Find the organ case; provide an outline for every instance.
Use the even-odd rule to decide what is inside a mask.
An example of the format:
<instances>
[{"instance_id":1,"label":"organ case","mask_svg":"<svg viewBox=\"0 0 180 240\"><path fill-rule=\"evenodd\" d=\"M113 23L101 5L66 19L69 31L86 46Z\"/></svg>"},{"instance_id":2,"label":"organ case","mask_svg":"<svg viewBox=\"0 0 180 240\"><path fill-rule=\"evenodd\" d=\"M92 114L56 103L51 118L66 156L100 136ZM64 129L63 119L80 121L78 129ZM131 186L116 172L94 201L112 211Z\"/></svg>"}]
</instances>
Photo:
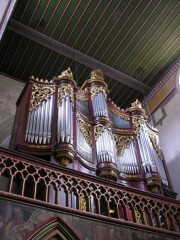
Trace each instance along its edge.
<instances>
[{"instance_id":1,"label":"organ case","mask_svg":"<svg viewBox=\"0 0 180 240\"><path fill-rule=\"evenodd\" d=\"M91 72L90 79L86 80L81 88L78 88L72 74L71 70L68 69L59 76L55 77L50 81L37 79L31 77L25 87L17 103L17 109L11 141L10 147L19 151L39 157L54 164L59 164L76 170L108 179L129 186L161 194L170 194L172 189L162 152L159 145L158 134L157 130L150 126L147 122L147 118L138 99L131 106L125 110L121 109L112 102L108 97L108 87L104 80L102 72L98 69Z\"/></svg>"}]
</instances>

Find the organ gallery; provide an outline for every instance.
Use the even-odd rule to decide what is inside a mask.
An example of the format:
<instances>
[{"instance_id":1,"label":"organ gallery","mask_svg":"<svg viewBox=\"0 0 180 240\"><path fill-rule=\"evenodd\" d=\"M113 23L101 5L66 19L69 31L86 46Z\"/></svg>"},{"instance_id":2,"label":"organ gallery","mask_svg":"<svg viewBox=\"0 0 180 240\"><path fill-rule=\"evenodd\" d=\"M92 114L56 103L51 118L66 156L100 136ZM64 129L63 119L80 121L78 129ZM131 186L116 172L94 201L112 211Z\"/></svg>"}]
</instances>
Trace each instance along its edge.
<instances>
[{"instance_id":1,"label":"organ gallery","mask_svg":"<svg viewBox=\"0 0 180 240\"><path fill-rule=\"evenodd\" d=\"M13 208L13 204L17 207L13 201L25 201L24 211L26 215L26 222L20 224L25 227L29 237L31 232L33 237L27 239L42 239L36 238L36 232L31 229L38 229L38 234L45 239L53 239L49 236L61 239L55 230L54 236L38 219L39 214L43 215L45 220L58 217L56 223L61 231L69 232L68 223L73 229L72 233L68 235L64 233L64 239L85 239L86 234L92 234L82 231L82 238L78 237L81 226L81 218L86 217L84 228L88 231L88 225L87 218L91 222L101 222L102 232L107 226L107 219L101 217L108 217L109 224L118 228L118 223L126 222L119 231L125 232L128 226L136 230L129 230L129 239L133 239L133 234L138 238L140 229L145 226L144 230L151 231L151 237L157 237L162 233L165 239L174 239L179 233L180 208L175 198L176 194L173 190L159 141L157 130L148 124L147 117L143 108L138 100L130 104L129 109L121 109L108 98L108 87L100 70L93 70L88 78L80 88L77 84L69 67L58 76L49 81L32 77L30 78L17 102L17 109L11 139L10 150L2 150L1 165L1 191L10 193L13 203L8 205L9 210ZM32 213L38 225L30 225L29 219L32 218ZM21 232L14 228L20 239L24 239ZM96 235L100 228L97 223L97 229L93 227L93 233ZM4 234L8 236L6 223L3 227ZM36 215L32 210L40 206ZM145 232L141 239L149 239ZM117 239L114 231L111 238L107 239ZM31 204L31 210L27 211L27 204ZM59 218L63 218L67 225L61 222ZM103 233L100 234L98 239L103 239ZM73 209L73 214L69 220L67 216L71 214ZM41 202L45 209L41 209ZM72 220L76 216L78 220ZM50 227L53 222L49 221Z\"/></svg>"}]
</instances>

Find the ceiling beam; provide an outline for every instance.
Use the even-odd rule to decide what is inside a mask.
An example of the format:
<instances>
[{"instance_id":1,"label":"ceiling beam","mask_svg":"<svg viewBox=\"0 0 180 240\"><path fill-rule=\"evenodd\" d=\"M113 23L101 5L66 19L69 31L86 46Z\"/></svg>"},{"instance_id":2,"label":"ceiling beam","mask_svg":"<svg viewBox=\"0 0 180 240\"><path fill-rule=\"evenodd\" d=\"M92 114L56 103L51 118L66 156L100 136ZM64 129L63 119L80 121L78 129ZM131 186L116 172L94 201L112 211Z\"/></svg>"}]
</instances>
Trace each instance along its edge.
<instances>
[{"instance_id":1,"label":"ceiling beam","mask_svg":"<svg viewBox=\"0 0 180 240\"><path fill-rule=\"evenodd\" d=\"M150 92L151 88L147 85L121 72L92 58L74 49L67 46L67 45L63 44L58 41L39 32L25 25L14 20L10 20L8 25L7 27L8 29L25 37L52 50L84 65L92 69L100 69L103 73L105 75L121 83L146 94Z\"/></svg>"}]
</instances>

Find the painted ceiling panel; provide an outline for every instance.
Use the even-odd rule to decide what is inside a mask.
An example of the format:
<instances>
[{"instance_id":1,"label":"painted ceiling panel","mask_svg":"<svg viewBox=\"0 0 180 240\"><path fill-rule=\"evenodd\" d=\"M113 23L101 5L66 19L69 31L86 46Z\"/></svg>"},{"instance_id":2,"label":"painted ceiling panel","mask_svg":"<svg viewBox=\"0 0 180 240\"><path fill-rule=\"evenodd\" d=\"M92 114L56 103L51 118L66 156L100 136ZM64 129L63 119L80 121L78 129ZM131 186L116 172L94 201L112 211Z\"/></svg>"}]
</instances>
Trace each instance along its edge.
<instances>
[{"instance_id":1,"label":"painted ceiling panel","mask_svg":"<svg viewBox=\"0 0 180 240\"><path fill-rule=\"evenodd\" d=\"M0 72L25 82L27 81L30 75L41 78L50 79L55 75L59 74L67 68L70 67L79 86L90 76L91 69L87 59L81 63L62 54L54 49L50 49L39 42L28 38L28 36L23 36L10 26L11 22L15 20L19 23L22 23L26 30L29 31L28 27L42 34L42 42L50 41L46 37L54 39L65 46L71 47L72 50L77 50L76 54L81 53L96 60L100 63L106 64L104 66L110 67L115 71L119 71L121 77L114 79L109 76L104 76L110 91L110 96L113 101L124 108L137 98L141 100L145 97L147 93L144 89L136 90L128 85L122 78L122 73L136 80L152 87L156 84L167 70L179 57L180 52L178 39L179 35L179 20L180 4L179 0L170 0L166 1L162 0L131 0L127 1L121 0L117 1L101 0L97 1L93 0L40 0L22 1L18 0L6 31L0 44Z\"/></svg>"}]
</instances>

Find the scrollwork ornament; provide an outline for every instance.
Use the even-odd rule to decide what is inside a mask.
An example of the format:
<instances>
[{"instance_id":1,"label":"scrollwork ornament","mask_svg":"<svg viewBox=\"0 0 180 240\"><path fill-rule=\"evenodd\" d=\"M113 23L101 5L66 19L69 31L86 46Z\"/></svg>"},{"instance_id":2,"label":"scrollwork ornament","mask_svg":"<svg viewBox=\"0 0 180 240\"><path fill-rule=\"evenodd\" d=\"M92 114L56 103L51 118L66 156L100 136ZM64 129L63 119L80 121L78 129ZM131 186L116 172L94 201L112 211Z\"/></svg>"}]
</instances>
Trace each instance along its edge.
<instances>
[{"instance_id":1,"label":"scrollwork ornament","mask_svg":"<svg viewBox=\"0 0 180 240\"><path fill-rule=\"evenodd\" d=\"M139 209L135 208L135 214L136 222L141 224L142 222L141 213L137 210Z\"/></svg>"},{"instance_id":2,"label":"scrollwork ornament","mask_svg":"<svg viewBox=\"0 0 180 240\"><path fill-rule=\"evenodd\" d=\"M84 194L80 194L80 210L82 211L86 211L87 209L86 198L85 200Z\"/></svg>"},{"instance_id":3,"label":"scrollwork ornament","mask_svg":"<svg viewBox=\"0 0 180 240\"><path fill-rule=\"evenodd\" d=\"M144 118L142 117L144 116L133 116L132 118L132 122L134 130L134 132L136 136L136 138L138 138L140 134L140 130L142 126L145 122Z\"/></svg>"},{"instance_id":4,"label":"scrollwork ornament","mask_svg":"<svg viewBox=\"0 0 180 240\"><path fill-rule=\"evenodd\" d=\"M116 149L117 155L122 155L127 147L129 146L133 139L133 136L120 136L116 134L115 133L114 138L116 146Z\"/></svg>"},{"instance_id":5,"label":"scrollwork ornament","mask_svg":"<svg viewBox=\"0 0 180 240\"><path fill-rule=\"evenodd\" d=\"M102 92L104 95L106 100L107 98L106 90L101 86L93 86L90 91L91 91L91 99L93 100L96 95L100 92Z\"/></svg>"},{"instance_id":6,"label":"scrollwork ornament","mask_svg":"<svg viewBox=\"0 0 180 240\"><path fill-rule=\"evenodd\" d=\"M69 84L62 84L64 85L60 85L58 89L58 104L61 105L62 103L62 99L64 99L68 94L69 92L70 98L70 99L74 106L73 90L71 85Z\"/></svg>"},{"instance_id":7,"label":"scrollwork ornament","mask_svg":"<svg viewBox=\"0 0 180 240\"><path fill-rule=\"evenodd\" d=\"M112 112L113 113L117 116L128 121L130 120L130 117L126 114L125 114L120 111L113 109L115 108L110 108L110 109Z\"/></svg>"},{"instance_id":8,"label":"scrollwork ornament","mask_svg":"<svg viewBox=\"0 0 180 240\"><path fill-rule=\"evenodd\" d=\"M88 99L88 95L80 95L76 94L76 99L82 101L87 101Z\"/></svg>"},{"instance_id":9,"label":"scrollwork ornament","mask_svg":"<svg viewBox=\"0 0 180 240\"><path fill-rule=\"evenodd\" d=\"M112 136L112 130L110 124L102 125L103 124L99 124L94 127L94 132L95 140L99 139L98 138L106 128L110 133Z\"/></svg>"},{"instance_id":10,"label":"scrollwork ornament","mask_svg":"<svg viewBox=\"0 0 180 240\"><path fill-rule=\"evenodd\" d=\"M41 84L35 84L34 82L32 89L31 101L30 102L29 111L32 111L33 109L38 107L42 102L43 101L48 99L48 97L49 97L55 92L55 88L52 86L45 85Z\"/></svg>"},{"instance_id":11,"label":"scrollwork ornament","mask_svg":"<svg viewBox=\"0 0 180 240\"><path fill-rule=\"evenodd\" d=\"M148 134L154 148L161 160L163 160L162 152L158 143L157 137L156 133L155 133L149 129L148 130Z\"/></svg>"},{"instance_id":12,"label":"scrollwork ornament","mask_svg":"<svg viewBox=\"0 0 180 240\"><path fill-rule=\"evenodd\" d=\"M85 139L87 143L91 146L92 144L92 140L91 129L91 125L83 120L82 117L81 119L79 115L77 118L77 122L80 128L81 132L82 132Z\"/></svg>"}]
</instances>

